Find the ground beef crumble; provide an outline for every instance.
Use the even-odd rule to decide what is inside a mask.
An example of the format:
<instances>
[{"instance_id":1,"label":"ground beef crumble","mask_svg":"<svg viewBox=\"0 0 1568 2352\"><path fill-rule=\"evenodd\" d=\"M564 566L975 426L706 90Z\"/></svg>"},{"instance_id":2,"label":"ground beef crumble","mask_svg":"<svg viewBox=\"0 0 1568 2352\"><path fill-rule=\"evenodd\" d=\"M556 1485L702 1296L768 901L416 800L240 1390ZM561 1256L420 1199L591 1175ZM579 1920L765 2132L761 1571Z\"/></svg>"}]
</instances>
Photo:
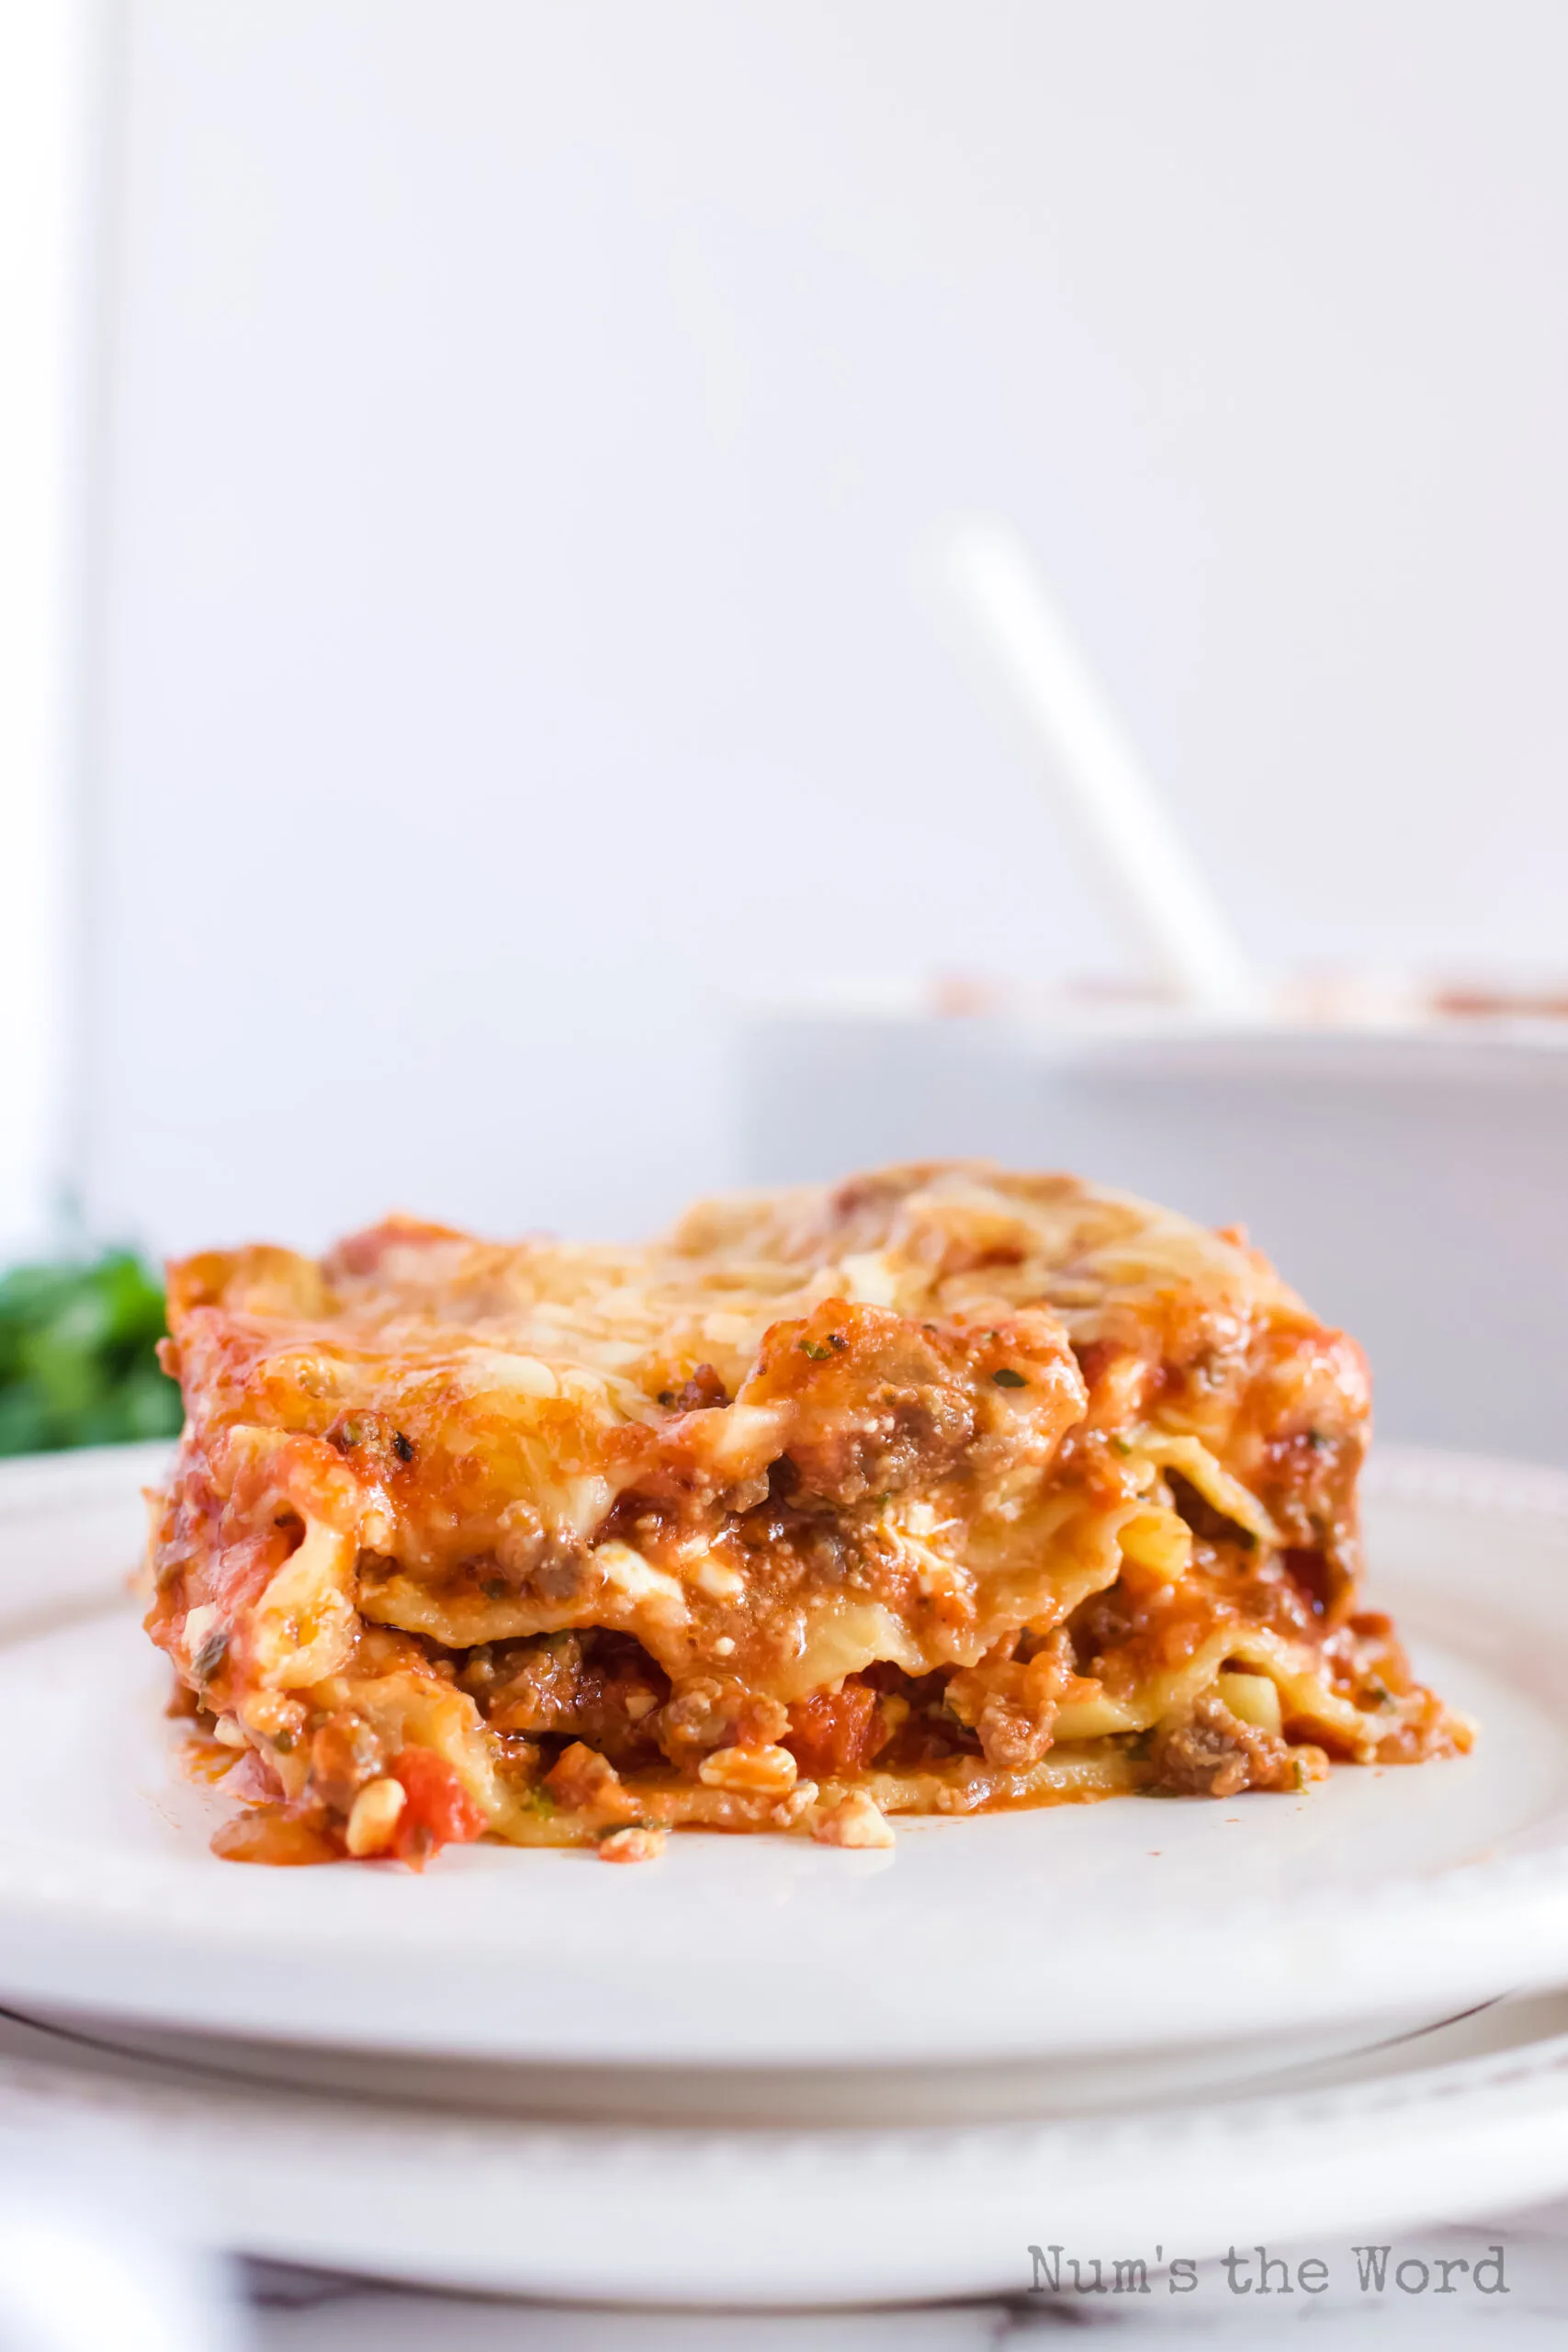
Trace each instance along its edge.
<instances>
[{"instance_id":1,"label":"ground beef crumble","mask_svg":"<svg viewBox=\"0 0 1568 2352\"><path fill-rule=\"evenodd\" d=\"M1250 1789L1291 1791L1326 1771L1326 1760L1316 1748L1290 1747L1283 1740L1239 1719L1213 1690L1199 1697L1189 1717L1157 1727L1149 1756L1154 1768L1150 1787L1160 1793L1230 1798Z\"/></svg>"}]
</instances>

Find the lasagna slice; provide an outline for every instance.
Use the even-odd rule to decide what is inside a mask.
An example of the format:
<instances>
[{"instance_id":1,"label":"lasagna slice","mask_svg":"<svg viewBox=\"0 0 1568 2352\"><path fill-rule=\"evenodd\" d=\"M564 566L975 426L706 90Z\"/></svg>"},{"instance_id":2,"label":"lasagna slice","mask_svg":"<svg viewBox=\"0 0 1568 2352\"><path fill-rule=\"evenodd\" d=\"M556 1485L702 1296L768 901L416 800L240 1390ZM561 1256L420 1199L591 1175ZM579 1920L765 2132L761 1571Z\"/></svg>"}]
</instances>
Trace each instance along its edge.
<instances>
[{"instance_id":1,"label":"lasagna slice","mask_svg":"<svg viewBox=\"0 0 1568 2352\"><path fill-rule=\"evenodd\" d=\"M672 1827L782 1831L860 1848L890 1843L889 1816L1023 1807L1128 1792L1212 1797L1300 1789L1341 1761L1414 1762L1469 1747L1469 1729L1414 1680L1388 1620L1359 1605L1356 1483L1369 1426L1368 1373L1354 1341L1320 1325L1243 1238L1066 1176L938 1162L699 1204L660 1243L619 1250L539 1239L502 1246L401 1218L348 1238L320 1262L269 1246L195 1257L172 1269L166 1363L183 1386L187 1421L166 1493L154 1498L149 1626L247 1803L218 1850L260 1860L390 1856L419 1865L442 1844L490 1835L520 1845L592 1845L609 1860L645 1858Z\"/></svg>"}]
</instances>

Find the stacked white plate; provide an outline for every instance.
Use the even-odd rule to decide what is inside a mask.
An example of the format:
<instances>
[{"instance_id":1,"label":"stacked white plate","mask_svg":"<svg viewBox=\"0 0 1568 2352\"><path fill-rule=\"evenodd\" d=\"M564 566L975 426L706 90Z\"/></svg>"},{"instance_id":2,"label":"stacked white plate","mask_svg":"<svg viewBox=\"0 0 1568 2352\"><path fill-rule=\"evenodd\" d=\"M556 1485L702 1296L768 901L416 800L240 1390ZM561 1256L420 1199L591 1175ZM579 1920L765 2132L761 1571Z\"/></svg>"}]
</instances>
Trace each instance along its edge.
<instances>
[{"instance_id":1,"label":"stacked white plate","mask_svg":"<svg viewBox=\"0 0 1568 2352\"><path fill-rule=\"evenodd\" d=\"M1383 1454L1367 1485L1373 1600L1393 1609L1430 1680L1483 1724L1473 1757L1416 1770L1345 1770L1298 1798L1102 1805L904 1826L892 1853L848 1853L790 1839L677 1838L658 1864L616 1871L573 1853L451 1849L422 1878L388 1866L246 1871L207 1850L225 1800L185 1774L162 1709L166 1681L123 1589L157 1453L133 1449L7 1464L0 1487L0 2137L154 2165L214 2240L250 2253L421 2280L562 2297L778 2304L928 2298L1028 2289L1032 2245L1155 2260L1340 2228L1389 2227L1568 2189L1568 1476L1449 1457Z\"/></svg>"}]
</instances>

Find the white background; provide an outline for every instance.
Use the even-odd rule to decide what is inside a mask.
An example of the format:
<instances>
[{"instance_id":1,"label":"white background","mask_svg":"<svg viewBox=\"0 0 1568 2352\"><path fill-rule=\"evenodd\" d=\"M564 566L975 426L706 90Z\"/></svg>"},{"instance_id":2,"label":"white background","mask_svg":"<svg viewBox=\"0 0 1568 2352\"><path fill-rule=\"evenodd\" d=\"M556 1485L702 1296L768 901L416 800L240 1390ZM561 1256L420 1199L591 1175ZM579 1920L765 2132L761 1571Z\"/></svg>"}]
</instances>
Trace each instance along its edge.
<instances>
[{"instance_id":1,"label":"white background","mask_svg":"<svg viewBox=\"0 0 1568 2352\"><path fill-rule=\"evenodd\" d=\"M954 515L1000 515L1031 548L1258 960L1548 964L1561 954L1568 851L1568 708L1562 647L1568 569L1568 143L1562 135L1568 12L1554 0L132 0L125 10L113 282L104 718L83 1185L95 1221L172 1247L262 1230L307 1240L395 1204L497 1227L643 1227L733 1162L723 1041L728 1007L833 975L1109 968L1118 953L1015 743L921 601L921 551Z\"/></svg>"},{"instance_id":2,"label":"white background","mask_svg":"<svg viewBox=\"0 0 1568 2352\"><path fill-rule=\"evenodd\" d=\"M76 1001L73 982L73 811L85 741L72 722L81 679L91 454L96 440L85 406L99 371L88 343L95 282L90 163L101 144L102 50L89 0L0 0L0 1249L38 1246L75 1138L69 1136Z\"/></svg>"}]
</instances>

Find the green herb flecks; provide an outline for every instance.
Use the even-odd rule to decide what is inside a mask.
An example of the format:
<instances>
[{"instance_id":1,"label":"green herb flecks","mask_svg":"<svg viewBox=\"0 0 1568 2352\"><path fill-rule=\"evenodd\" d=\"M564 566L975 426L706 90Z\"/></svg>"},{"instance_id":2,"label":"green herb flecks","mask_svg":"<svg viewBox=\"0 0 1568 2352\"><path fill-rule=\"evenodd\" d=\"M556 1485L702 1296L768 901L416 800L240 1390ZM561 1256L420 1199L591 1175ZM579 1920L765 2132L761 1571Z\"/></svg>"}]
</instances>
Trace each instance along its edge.
<instances>
[{"instance_id":1,"label":"green herb flecks","mask_svg":"<svg viewBox=\"0 0 1568 2352\"><path fill-rule=\"evenodd\" d=\"M191 1673L197 1684L201 1687L209 1680L225 1657L229 1644L227 1630L216 1627L200 1644L191 1659Z\"/></svg>"},{"instance_id":2,"label":"green herb flecks","mask_svg":"<svg viewBox=\"0 0 1568 2352\"><path fill-rule=\"evenodd\" d=\"M1026 1376L1013 1367L1004 1366L993 1371L991 1377L994 1385L1010 1389L1023 1389L1029 1385Z\"/></svg>"}]
</instances>

